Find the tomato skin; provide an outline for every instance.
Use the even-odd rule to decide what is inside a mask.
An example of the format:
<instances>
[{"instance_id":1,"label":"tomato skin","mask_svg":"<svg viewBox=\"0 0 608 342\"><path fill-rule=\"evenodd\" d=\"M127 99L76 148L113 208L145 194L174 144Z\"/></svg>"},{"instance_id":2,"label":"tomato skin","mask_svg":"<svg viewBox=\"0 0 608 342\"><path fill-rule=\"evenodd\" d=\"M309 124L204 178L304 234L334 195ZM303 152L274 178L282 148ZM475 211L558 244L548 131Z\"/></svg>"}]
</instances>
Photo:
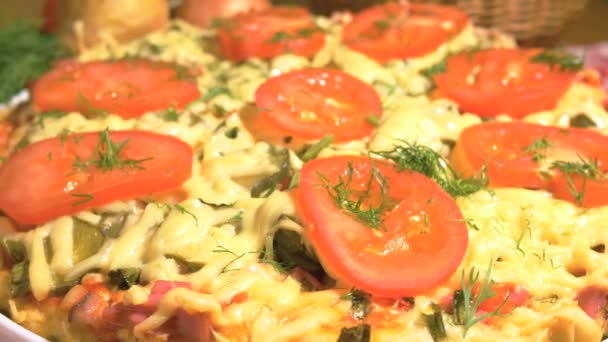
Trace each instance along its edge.
<instances>
[{"instance_id":1,"label":"tomato skin","mask_svg":"<svg viewBox=\"0 0 608 342\"><path fill-rule=\"evenodd\" d=\"M316 26L311 15L306 9L298 7L274 7L255 12L240 13L226 20L217 31L217 42L225 57L234 62L238 62L255 57L267 59L289 52L298 55L307 57L316 54L325 44L325 34Z\"/></svg>"},{"instance_id":2,"label":"tomato skin","mask_svg":"<svg viewBox=\"0 0 608 342\"><path fill-rule=\"evenodd\" d=\"M484 313L496 311L502 304L508 296L508 298L500 310L500 314L508 314L516 308L524 305L528 302L530 295L529 291L522 286L508 283L497 283L493 285L492 290L496 293L493 297L487 299L482 302L479 307L479 312ZM473 295L477 297L479 290L479 286L475 286L473 289Z\"/></svg>"},{"instance_id":3,"label":"tomato skin","mask_svg":"<svg viewBox=\"0 0 608 342\"><path fill-rule=\"evenodd\" d=\"M189 145L173 137L145 131L119 131L110 133L111 140L116 143L129 139L122 149L120 158L137 160L152 158L139 164L143 169L128 168L114 169L105 172L93 166L86 170L74 169L74 162L77 156L83 161L88 160L95 151L99 138L98 132L68 135L63 143L59 137L43 140L27 146L10 156L0 168L0 208L9 216L21 224L41 224L59 216L71 214L111 202L164 191L178 187L191 176L193 152Z\"/></svg>"},{"instance_id":4,"label":"tomato skin","mask_svg":"<svg viewBox=\"0 0 608 342\"><path fill-rule=\"evenodd\" d=\"M450 99L458 103L463 110L485 117L493 117L503 113L515 118L520 118L531 113L554 108L560 98L568 89L576 77L576 73L572 71L561 71L556 67L552 67L543 63L533 63L529 60L539 53L539 50L531 50L509 49L487 49L475 53L466 52L447 58L446 71L435 76L434 80L442 97Z\"/></svg>"},{"instance_id":5,"label":"tomato skin","mask_svg":"<svg viewBox=\"0 0 608 342\"><path fill-rule=\"evenodd\" d=\"M366 137L372 133L374 127L366 121L369 115L381 116L382 112L382 104L378 93L369 85L348 74L338 70L325 69L303 69L294 71L272 78L260 86L255 93L257 109L242 117L246 126L262 140L280 144L285 136L306 140L319 139L328 134L334 134L334 142L345 142Z\"/></svg>"},{"instance_id":6,"label":"tomato skin","mask_svg":"<svg viewBox=\"0 0 608 342\"><path fill-rule=\"evenodd\" d=\"M424 55L435 50L452 36L460 32L468 21L466 15L456 8L436 5L422 4L389 3L372 7L359 13L344 27L342 40L348 47L361 53L381 63L385 63L393 59L405 59Z\"/></svg>"},{"instance_id":7,"label":"tomato skin","mask_svg":"<svg viewBox=\"0 0 608 342\"><path fill-rule=\"evenodd\" d=\"M538 139L544 139L552 145L544 152L553 160L579 161L578 155L598 160L598 165L601 170L606 169L608 162L608 137L592 130L573 128L564 129L555 127L515 121L511 122L490 122L471 126L463 130L450 158L451 165L461 174L467 176L478 174L486 163L490 187L521 187L551 191L555 197L575 202L568 189L568 183L564 174L556 168L547 173L541 173L540 163L533 159L533 153L526 150ZM582 203L583 207L593 207L608 204L608 182L598 182L588 179ZM572 173L571 178L580 192L583 179L579 176Z\"/></svg>"},{"instance_id":8,"label":"tomato skin","mask_svg":"<svg viewBox=\"0 0 608 342\"><path fill-rule=\"evenodd\" d=\"M459 209L452 198L430 179L420 174L408 171L398 172L394 165L378 161L373 163L386 179L388 185L387 194L397 205L384 216L385 233L381 229L373 230L337 208L324 185L319 173L328 178L331 184L336 184L340 176L346 177L348 164L353 166L353 184L363 189L371 174L372 164L368 158L349 156L314 159L305 164L300 172L301 182L294 195L298 210L306 226L306 235L313 245L325 268L339 280L376 296L396 298L421 294L447 280L456 270L465 254L468 244L468 232ZM375 195L379 195L380 190L376 183ZM422 221L422 216L428 217Z\"/></svg>"},{"instance_id":9,"label":"tomato skin","mask_svg":"<svg viewBox=\"0 0 608 342\"><path fill-rule=\"evenodd\" d=\"M172 106L177 109L181 109L199 97L199 91L195 83L182 77L175 67L167 64L142 60L122 60L118 61L98 61L82 63L75 61L62 61L36 81L32 89L32 96L35 107L40 111L60 110L68 112L73 111L79 111L86 115L95 115L100 111L108 111L124 118L136 118L147 112L164 109Z\"/></svg>"}]
</instances>

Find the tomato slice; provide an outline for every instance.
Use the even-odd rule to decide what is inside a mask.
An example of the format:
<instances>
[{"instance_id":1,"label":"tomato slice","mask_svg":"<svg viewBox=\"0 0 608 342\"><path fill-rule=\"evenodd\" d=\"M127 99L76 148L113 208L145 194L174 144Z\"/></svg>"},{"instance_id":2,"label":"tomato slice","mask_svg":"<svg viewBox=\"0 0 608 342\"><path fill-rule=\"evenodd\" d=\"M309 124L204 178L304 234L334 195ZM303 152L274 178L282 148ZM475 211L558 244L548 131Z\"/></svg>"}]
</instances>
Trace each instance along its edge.
<instances>
[{"instance_id":1,"label":"tomato slice","mask_svg":"<svg viewBox=\"0 0 608 342\"><path fill-rule=\"evenodd\" d=\"M14 129L13 124L7 121L0 121L0 156L4 156L6 154L9 144L10 137L11 133Z\"/></svg>"},{"instance_id":2,"label":"tomato slice","mask_svg":"<svg viewBox=\"0 0 608 342\"><path fill-rule=\"evenodd\" d=\"M6 214L22 224L40 224L57 217L70 214L118 200L127 199L176 188L191 176L193 151L189 145L173 137L150 132L138 131L124 131L110 132L106 131L101 133L84 133L52 138L31 144L11 155L0 168L0 207ZM114 156L123 162L121 168L114 159L114 168L101 169L102 155L110 159L109 144L99 142L108 141L102 137L108 137L114 145L124 144L120 149L113 148ZM83 164L88 160L92 160L86 168ZM130 161L140 161L129 164L124 162Z\"/></svg>"},{"instance_id":3,"label":"tomato slice","mask_svg":"<svg viewBox=\"0 0 608 342\"><path fill-rule=\"evenodd\" d=\"M291 53L302 56L311 56L318 52L325 44L325 34L315 23L312 16L306 9L298 7L272 7L261 11L241 13L222 21L217 31L217 42L225 57L234 62L238 62L249 58L256 57L267 59L286 53Z\"/></svg>"},{"instance_id":4,"label":"tomato slice","mask_svg":"<svg viewBox=\"0 0 608 342\"><path fill-rule=\"evenodd\" d=\"M366 119L371 115L379 117L382 113L382 104L378 93L369 85L342 71L329 69L304 69L287 73L270 79L260 86L255 93L257 109L244 114L242 118L245 124L259 139L278 144L282 143L284 137L306 140L318 139L328 134L334 134L334 142L345 142L369 136L374 128Z\"/></svg>"},{"instance_id":5,"label":"tomato slice","mask_svg":"<svg viewBox=\"0 0 608 342\"><path fill-rule=\"evenodd\" d=\"M468 243L468 233L460 211L454 200L436 183L422 174L408 171L399 172L394 165L351 155L311 160L301 168L301 183L295 191L296 206L306 226L306 235L311 242L327 271L341 281L377 296L394 298L418 295L442 283L454 273L464 257ZM348 185L343 190L348 191L348 199L355 202L362 196L361 210L382 208L382 203L390 203L378 214L382 224L375 229L362 222L361 218L337 206L332 187L341 183ZM385 194L383 197L379 178L385 179Z\"/></svg>"},{"instance_id":6,"label":"tomato slice","mask_svg":"<svg viewBox=\"0 0 608 342\"><path fill-rule=\"evenodd\" d=\"M356 15L344 28L342 40L348 47L364 54L381 63L385 63L393 59L404 59L420 56L432 52L454 35L460 32L467 23L466 14L456 8L436 5L422 4L410 4L402 3L389 3L372 7Z\"/></svg>"},{"instance_id":7,"label":"tomato slice","mask_svg":"<svg viewBox=\"0 0 608 342\"><path fill-rule=\"evenodd\" d=\"M74 61L64 61L57 64L55 68L43 75L34 85L32 89L33 102L36 108L41 111L59 110L64 111L79 111L87 115L93 115L106 111L117 114L124 118L136 118L147 112L173 107L181 109L199 97L199 93L196 83L189 78L189 74L172 65L144 60L122 60L118 61L100 61L81 63Z\"/></svg>"},{"instance_id":8,"label":"tomato slice","mask_svg":"<svg viewBox=\"0 0 608 342\"><path fill-rule=\"evenodd\" d=\"M530 60L541 51L537 50L504 49L493 49L474 52L466 52L447 58L446 71L435 76L434 80L441 96L457 102L462 109L485 117L493 117L503 113L515 118L519 118L531 113L553 108L575 79L576 73L572 71L562 71L556 66L540 63L534 63Z\"/></svg>"},{"instance_id":9,"label":"tomato slice","mask_svg":"<svg viewBox=\"0 0 608 342\"><path fill-rule=\"evenodd\" d=\"M556 160L582 164L584 160L597 160L599 172L608 169L608 137L591 130L572 128L565 129L561 128L514 121L515 122L491 122L471 126L463 130L450 158L452 166L463 175L472 175L478 173L485 164L491 187L519 187L550 190L557 197L575 202L575 198L571 193L573 189L569 183L568 178L572 181L577 192L583 194L582 206L590 207L608 204L608 183L599 175L595 181L587 176L584 190L582 186L584 177L575 173L566 174L558 168L552 167Z\"/></svg>"}]
</instances>

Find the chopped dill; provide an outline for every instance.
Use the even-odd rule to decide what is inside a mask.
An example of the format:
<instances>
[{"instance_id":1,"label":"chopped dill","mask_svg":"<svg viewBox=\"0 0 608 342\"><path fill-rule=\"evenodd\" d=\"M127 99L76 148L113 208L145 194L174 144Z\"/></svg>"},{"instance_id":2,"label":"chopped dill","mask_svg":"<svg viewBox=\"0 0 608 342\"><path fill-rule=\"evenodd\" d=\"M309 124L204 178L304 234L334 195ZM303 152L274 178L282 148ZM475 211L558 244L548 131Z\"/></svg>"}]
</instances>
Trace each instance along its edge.
<instances>
[{"instance_id":1,"label":"chopped dill","mask_svg":"<svg viewBox=\"0 0 608 342\"><path fill-rule=\"evenodd\" d=\"M174 207L177 210L182 214L186 214L191 216L195 221L198 225L198 218L190 211L181 205L179 204L175 204Z\"/></svg>"},{"instance_id":2,"label":"chopped dill","mask_svg":"<svg viewBox=\"0 0 608 342\"><path fill-rule=\"evenodd\" d=\"M495 282L490 277L492 269L491 261L484 277L481 281L480 274L475 268L471 268L467 277L462 269L461 282L462 290L456 292L463 297L456 301L463 307L459 308L455 308L455 311L462 314L458 323L464 326L463 337L467 334L468 330L475 324L493 316L500 316L502 307L506 304L510 296L510 291L506 296L499 306L493 311L478 315L478 311L482 303L487 300L496 296L496 292L493 288Z\"/></svg>"},{"instance_id":3,"label":"chopped dill","mask_svg":"<svg viewBox=\"0 0 608 342\"><path fill-rule=\"evenodd\" d=\"M536 55L530 58L530 62L535 63L541 63L549 65L552 69L556 65L560 71L578 71L582 69L583 65L583 60L575 55L565 51L557 49L545 49Z\"/></svg>"},{"instance_id":4,"label":"chopped dill","mask_svg":"<svg viewBox=\"0 0 608 342\"><path fill-rule=\"evenodd\" d=\"M532 159L536 162L543 160L546 156L547 149L554 146L556 144L547 140L547 136L546 135L541 138L535 139L530 145L525 147L523 151L527 153L532 153Z\"/></svg>"},{"instance_id":5,"label":"chopped dill","mask_svg":"<svg viewBox=\"0 0 608 342\"><path fill-rule=\"evenodd\" d=\"M608 180L608 176L599 169L598 159L588 158L578 154L579 162L561 161L555 161L551 166L551 168L557 169L563 173L567 183L567 188L569 192L575 199L578 204L581 206L586 192L587 181L590 180L597 182ZM577 189L572 178L572 175L578 175L582 177L581 190Z\"/></svg>"},{"instance_id":6,"label":"chopped dill","mask_svg":"<svg viewBox=\"0 0 608 342\"><path fill-rule=\"evenodd\" d=\"M88 202L94 199L94 196L90 194L80 194L74 193L70 195L73 197L80 198L82 199L72 203L72 206L78 206Z\"/></svg>"},{"instance_id":7,"label":"chopped dill","mask_svg":"<svg viewBox=\"0 0 608 342\"><path fill-rule=\"evenodd\" d=\"M387 194L388 185L386 180L374 165L370 176L363 191L353 189L352 182L354 171L353 165L349 162L348 166L346 179L341 175L337 184L332 185L327 177L317 171L317 173L328 193L334 202L336 206L361 223L373 229L379 229L386 230L383 215L385 211L394 207L394 203L389 198ZM374 181L380 186L381 192L381 203L377 206L364 204L365 199L369 197Z\"/></svg>"},{"instance_id":8,"label":"chopped dill","mask_svg":"<svg viewBox=\"0 0 608 342\"><path fill-rule=\"evenodd\" d=\"M392 161L396 163L401 170L409 170L418 172L423 174L434 180L447 192L454 197L459 196L465 196L486 188L489 182L486 173L486 166L483 167L479 177L461 178L445 159L435 151L428 147L412 143L405 142L403 145L396 146L393 150L387 151L372 151L371 153Z\"/></svg>"},{"instance_id":9,"label":"chopped dill","mask_svg":"<svg viewBox=\"0 0 608 342\"><path fill-rule=\"evenodd\" d=\"M104 172L108 172L116 168L120 169L127 168L137 169L139 170L144 169L140 164L144 162L153 159L152 157L141 159L121 159L120 156L122 150L128 143L131 139L127 139L117 143L111 140L109 129L107 128L99 133L99 140L91 157L84 161L77 156L73 162L73 168L76 169L88 170L91 166L99 169Z\"/></svg>"}]
</instances>

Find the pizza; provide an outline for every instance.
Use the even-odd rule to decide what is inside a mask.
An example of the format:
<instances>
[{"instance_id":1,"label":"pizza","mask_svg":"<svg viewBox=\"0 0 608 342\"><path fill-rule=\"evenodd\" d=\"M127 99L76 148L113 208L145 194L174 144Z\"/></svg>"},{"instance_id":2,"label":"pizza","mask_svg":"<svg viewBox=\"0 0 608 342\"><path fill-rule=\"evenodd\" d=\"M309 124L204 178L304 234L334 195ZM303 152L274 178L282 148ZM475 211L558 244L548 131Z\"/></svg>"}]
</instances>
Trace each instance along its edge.
<instances>
[{"instance_id":1,"label":"pizza","mask_svg":"<svg viewBox=\"0 0 608 342\"><path fill-rule=\"evenodd\" d=\"M375 6L360 12L318 17L299 7L276 7L215 20L209 28L197 28L176 19L164 29L124 45L110 38L72 59L59 61L30 86L31 101L0 120L0 210L0 311L10 319L46 339L58 341L600 341L605 332L608 285L607 229L608 207L608 118L597 72L583 69L579 59L558 49L519 49L508 35L475 27L457 8L396 2Z\"/></svg>"}]
</instances>

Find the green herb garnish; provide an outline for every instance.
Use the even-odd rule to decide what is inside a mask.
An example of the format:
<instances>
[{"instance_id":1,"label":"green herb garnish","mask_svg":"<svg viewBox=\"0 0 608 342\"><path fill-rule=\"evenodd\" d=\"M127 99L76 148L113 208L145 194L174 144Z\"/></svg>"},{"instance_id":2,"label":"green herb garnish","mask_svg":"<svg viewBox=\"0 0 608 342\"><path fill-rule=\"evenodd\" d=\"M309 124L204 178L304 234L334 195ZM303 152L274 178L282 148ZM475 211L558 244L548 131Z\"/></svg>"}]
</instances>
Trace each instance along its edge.
<instances>
[{"instance_id":1,"label":"green herb garnish","mask_svg":"<svg viewBox=\"0 0 608 342\"><path fill-rule=\"evenodd\" d=\"M10 274L9 292L11 297L19 297L25 294L29 291L30 287L29 274L29 261L26 260L13 265Z\"/></svg>"},{"instance_id":2,"label":"green herb garnish","mask_svg":"<svg viewBox=\"0 0 608 342\"><path fill-rule=\"evenodd\" d=\"M198 225L198 218L190 211L181 205L180 204L176 204L175 203L174 208L182 214L186 214L191 216L195 221Z\"/></svg>"},{"instance_id":3,"label":"green herb garnish","mask_svg":"<svg viewBox=\"0 0 608 342\"><path fill-rule=\"evenodd\" d=\"M72 197L81 198L81 199L77 201L72 203L72 206L78 206L88 202L94 199L94 196L90 194L81 194L74 193L70 194Z\"/></svg>"},{"instance_id":4,"label":"green herb garnish","mask_svg":"<svg viewBox=\"0 0 608 342\"><path fill-rule=\"evenodd\" d=\"M122 290L126 290L133 286L137 284L140 278L141 269L137 268L118 268L120 269L111 270L108 274L108 279L110 284Z\"/></svg>"},{"instance_id":5,"label":"green herb garnish","mask_svg":"<svg viewBox=\"0 0 608 342\"><path fill-rule=\"evenodd\" d=\"M484 278L480 280L480 273L473 268L469 271L468 278L462 270L461 281L462 292L456 291L455 294L461 295L463 298L454 299L455 306L457 302L460 307L455 307L455 322L464 326L463 337L465 336L470 328L477 323L489 317L496 316L500 316L502 307L506 304L510 296L509 292L499 306L493 311L478 315L477 313L482 303L487 300L496 296L496 293L493 287L495 283L490 277L492 269L492 263L490 263Z\"/></svg>"},{"instance_id":6,"label":"green herb garnish","mask_svg":"<svg viewBox=\"0 0 608 342\"><path fill-rule=\"evenodd\" d=\"M351 163L348 163L346 180L343 176L340 176L337 184L332 185L327 177L317 171L317 173L332 200L336 206L358 221L373 229L380 229L385 230L383 214L388 210L394 207L393 201L389 199L387 193L388 183L375 166L372 167L371 174L363 190L353 188L352 181L354 169ZM365 200L369 197L374 181L380 186L381 192L381 201L376 207L372 204L365 204Z\"/></svg>"},{"instance_id":7,"label":"green herb garnish","mask_svg":"<svg viewBox=\"0 0 608 342\"><path fill-rule=\"evenodd\" d=\"M533 155L532 159L536 162L538 162L545 158L548 147L552 147L556 144L547 140L547 136L546 135L541 138L535 139L530 145L525 147L523 151L527 153L531 153Z\"/></svg>"},{"instance_id":8,"label":"green herb garnish","mask_svg":"<svg viewBox=\"0 0 608 342\"><path fill-rule=\"evenodd\" d=\"M140 169L145 169L140 165L144 162L153 159L152 157L141 159L121 159L120 156L122 150L128 143L131 139L127 139L117 143L111 140L109 129L107 128L99 133L99 140L93 153L90 158L84 161L77 156L73 162L73 168L76 169L88 170L91 166L101 170L104 172L108 172L116 168L121 169L128 168L142 170Z\"/></svg>"},{"instance_id":9,"label":"green herb garnish","mask_svg":"<svg viewBox=\"0 0 608 342\"><path fill-rule=\"evenodd\" d=\"M555 66L559 68L560 71L578 71L582 69L584 61L575 55L565 51L556 49L546 49L529 59L531 63L541 63L549 65L552 69Z\"/></svg>"},{"instance_id":10,"label":"green herb garnish","mask_svg":"<svg viewBox=\"0 0 608 342\"><path fill-rule=\"evenodd\" d=\"M20 91L26 87L28 82L36 79L50 68L53 61L58 58L64 57L69 55L69 50L54 36L47 34L41 33L33 24L21 21L11 24L0 31L0 80L0 103L6 103L15 95Z\"/></svg>"},{"instance_id":11,"label":"green herb garnish","mask_svg":"<svg viewBox=\"0 0 608 342\"><path fill-rule=\"evenodd\" d=\"M599 169L598 160L591 158L586 158L578 154L579 162L557 161L553 162L551 167L559 170L563 173L566 180L569 193L573 196L578 204L582 205L583 200L586 193L587 180L598 182L607 180L608 176ZM572 175L578 175L582 177L581 190L577 189L572 178Z\"/></svg>"},{"instance_id":12,"label":"green herb garnish","mask_svg":"<svg viewBox=\"0 0 608 342\"><path fill-rule=\"evenodd\" d=\"M400 145L389 151L372 151L371 153L393 161L398 165L401 170L409 170L421 173L436 181L446 192L453 196L465 196L486 188L489 182L486 175L486 168L484 164L479 177L461 178L443 157L430 148L425 146L407 142L403 145Z\"/></svg>"}]
</instances>

